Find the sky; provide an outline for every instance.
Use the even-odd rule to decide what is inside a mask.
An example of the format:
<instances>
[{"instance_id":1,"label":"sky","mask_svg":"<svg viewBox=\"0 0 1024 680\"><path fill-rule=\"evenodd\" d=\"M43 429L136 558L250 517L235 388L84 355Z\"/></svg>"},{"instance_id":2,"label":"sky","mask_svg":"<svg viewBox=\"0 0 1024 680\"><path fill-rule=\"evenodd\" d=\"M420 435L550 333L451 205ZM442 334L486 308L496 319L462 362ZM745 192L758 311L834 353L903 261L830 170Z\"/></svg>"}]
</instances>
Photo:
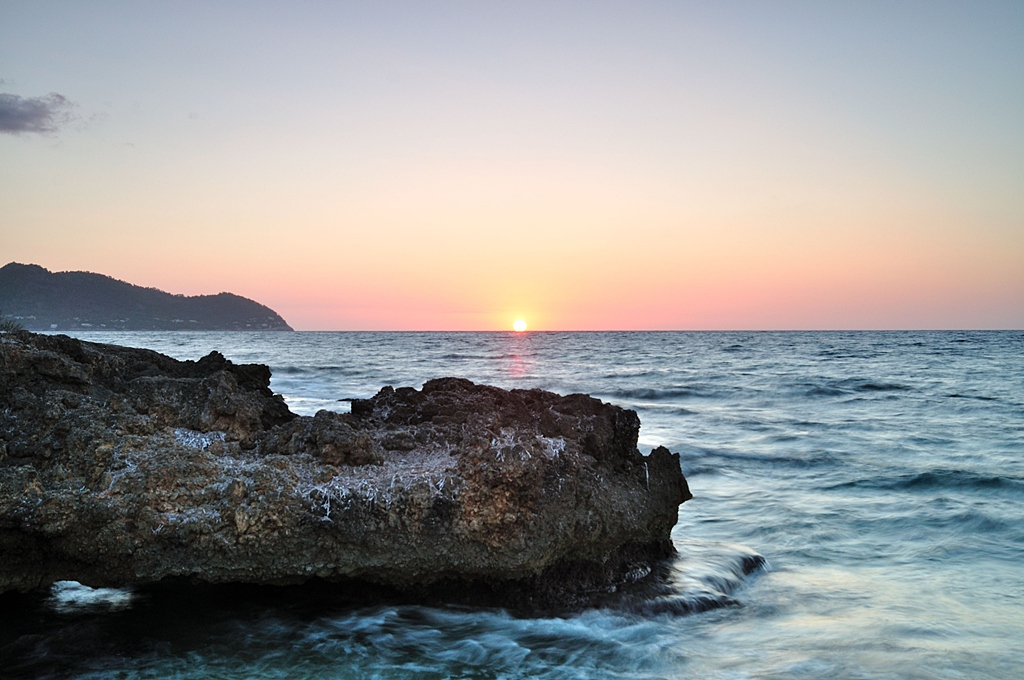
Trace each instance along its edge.
<instances>
[{"instance_id":1,"label":"sky","mask_svg":"<svg viewBox=\"0 0 1024 680\"><path fill-rule=\"evenodd\" d=\"M0 259L64 270L87 270L189 296L229 291L266 303L301 330L485 330L510 328L517 318L540 330L1024 328L1024 2L566 2L4 2L0 4Z\"/></svg>"}]
</instances>

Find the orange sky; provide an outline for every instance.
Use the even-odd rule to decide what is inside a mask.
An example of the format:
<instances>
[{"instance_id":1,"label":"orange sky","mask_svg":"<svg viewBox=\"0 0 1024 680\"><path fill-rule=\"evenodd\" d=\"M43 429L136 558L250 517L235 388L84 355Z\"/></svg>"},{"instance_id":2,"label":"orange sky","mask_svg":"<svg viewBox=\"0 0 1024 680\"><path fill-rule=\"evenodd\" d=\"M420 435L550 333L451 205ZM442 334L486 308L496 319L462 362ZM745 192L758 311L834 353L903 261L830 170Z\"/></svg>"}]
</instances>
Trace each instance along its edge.
<instances>
[{"instance_id":1,"label":"orange sky","mask_svg":"<svg viewBox=\"0 0 1024 680\"><path fill-rule=\"evenodd\" d=\"M297 9L139 7L116 17L84 3L57 10L15 2L0 9L0 91L27 98L57 91L75 105L68 123L52 131L0 133L0 259L102 273L177 293L236 292L274 307L297 329L505 329L517 318L544 329L1023 328L1024 305L1024 12L1012 3L968 11L947 5L764 6L754 3L691 5L506 6L401 4L396 13L316 3Z\"/></svg>"}]
</instances>

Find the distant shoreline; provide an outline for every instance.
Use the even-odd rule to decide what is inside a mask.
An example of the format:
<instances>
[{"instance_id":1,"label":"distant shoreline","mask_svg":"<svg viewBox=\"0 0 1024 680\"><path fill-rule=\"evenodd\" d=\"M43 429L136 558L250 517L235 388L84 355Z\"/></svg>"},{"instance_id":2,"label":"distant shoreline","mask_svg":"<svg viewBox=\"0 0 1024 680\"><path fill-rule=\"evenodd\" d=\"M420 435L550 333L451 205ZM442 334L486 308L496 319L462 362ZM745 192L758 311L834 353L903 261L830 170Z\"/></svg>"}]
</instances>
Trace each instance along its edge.
<instances>
[{"instance_id":1,"label":"distant shoreline","mask_svg":"<svg viewBox=\"0 0 1024 680\"><path fill-rule=\"evenodd\" d=\"M13 320L32 332L84 332L97 331L120 332L155 331L293 331L290 325L274 310L253 300L227 292L210 295L188 296L173 294L153 288L145 288L104 275L88 272L52 272L38 265L13 263L0 268L0 310L4 318Z\"/></svg>"}]
</instances>

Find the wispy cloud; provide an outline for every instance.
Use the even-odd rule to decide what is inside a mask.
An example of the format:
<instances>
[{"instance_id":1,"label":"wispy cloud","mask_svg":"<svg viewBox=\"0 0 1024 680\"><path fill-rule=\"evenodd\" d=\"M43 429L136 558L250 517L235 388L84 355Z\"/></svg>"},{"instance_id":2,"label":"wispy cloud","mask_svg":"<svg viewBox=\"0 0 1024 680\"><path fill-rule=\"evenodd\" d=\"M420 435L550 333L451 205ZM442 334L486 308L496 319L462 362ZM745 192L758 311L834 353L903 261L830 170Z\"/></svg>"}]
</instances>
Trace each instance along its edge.
<instances>
[{"instance_id":1,"label":"wispy cloud","mask_svg":"<svg viewBox=\"0 0 1024 680\"><path fill-rule=\"evenodd\" d=\"M55 132L63 125L71 120L74 104L61 94L53 93L38 97L27 98L7 93L0 93L0 133L15 134L26 132L46 133Z\"/></svg>"}]
</instances>

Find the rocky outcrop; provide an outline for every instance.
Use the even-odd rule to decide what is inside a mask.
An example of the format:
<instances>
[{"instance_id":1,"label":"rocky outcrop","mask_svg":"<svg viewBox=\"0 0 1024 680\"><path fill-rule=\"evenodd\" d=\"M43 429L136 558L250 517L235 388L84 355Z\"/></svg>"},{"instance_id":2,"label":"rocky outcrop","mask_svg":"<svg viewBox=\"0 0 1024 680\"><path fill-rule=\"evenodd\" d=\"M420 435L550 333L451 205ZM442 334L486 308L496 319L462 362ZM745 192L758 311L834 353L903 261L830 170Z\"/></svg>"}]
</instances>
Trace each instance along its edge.
<instances>
[{"instance_id":1,"label":"rocky outcrop","mask_svg":"<svg viewBox=\"0 0 1024 680\"><path fill-rule=\"evenodd\" d=\"M384 388L373 399L353 401L351 413L297 417L269 387L270 371L263 365L235 365L216 352L196 362L180 362L158 353L20 332L0 335L0 591L35 589L63 579L96 586L152 583L177 576L208 583L294 584L313 578L370 583L409 592L448 588L452 592L514 593L541 601L572 601L643 578L659 560L674 553L669 537L679 504L690 497L677 457L661 447L645 457L637 451L638 415L583 395L562 396L538 390L502 390L451 377L427 382L421 390Z\"/></svg>"}]
</instances>

